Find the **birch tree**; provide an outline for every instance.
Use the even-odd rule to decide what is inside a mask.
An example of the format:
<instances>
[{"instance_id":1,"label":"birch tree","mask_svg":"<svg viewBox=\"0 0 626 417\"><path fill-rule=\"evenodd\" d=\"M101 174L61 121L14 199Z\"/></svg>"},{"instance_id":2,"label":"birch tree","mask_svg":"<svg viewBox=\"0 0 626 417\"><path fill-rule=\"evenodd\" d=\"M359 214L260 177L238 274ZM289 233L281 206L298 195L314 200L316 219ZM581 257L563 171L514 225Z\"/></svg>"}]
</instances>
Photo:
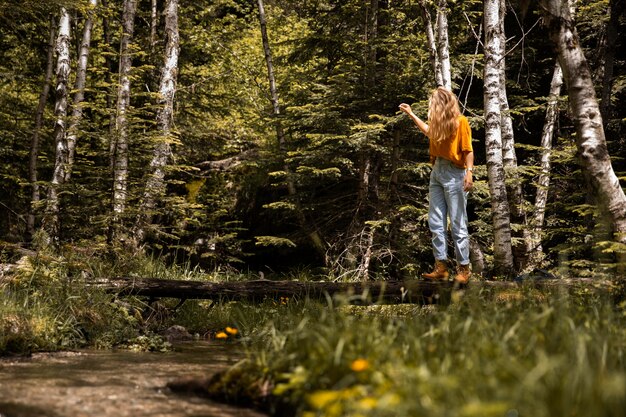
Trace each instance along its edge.
<instances>
[{"instance_id":1,"label":"birch tree","mask_svg":"<svg viewBox=\"0 0 626 417\"><path fill-rule=\"evenodd\" d=\"M518 173L518 167L515 146L515 138L512 119L509 106L506 84L506 35L505 30L506 0L499 0L499 52L500 58L498 62L499 79L499 98L500 104L503 165L505 173L505 179L510 212L510 221L520 226L518 232L511 232L519 239L514 239L513 248L515 262L518 269L524 264L529 248L529 238L526 226L526 215L523 203L522 185Z\"/></svg>"},{"instance_id":2,"label":"birch tree","mask_svg":"<svg viewBox=\"0 0 626 417\"><path fill-rule=\"evenodd\" d=\"M151 7L151 22L150 26L151 30L150 41L151 49L154 53L154 51L157 39L158 13L157 0L152 0Z\"/></svg>"},{"instance_id":3,"label":"birch tree","mask_svg":"<svg viewBox=\"0 0 626 417\"><path fill-rule=\"evenodd\" d=\"M76 143L78 136L79 125L82 119L82 104L84 100L84 96L90 46L93 23L93 15L97 4L97 0L89 0L90 9L84 24L83 35L80 47L74 89L75 93L72 102L72 112L67 133L67 168L65 171L64 183L69 182L74 163Z\"/></svg>"},{"instance_id":4,"label":"birch tree","mask_svg":"<svg viewBox=\"0 0 626 417\"><path fill-rule=\"evenodd\" d=\"M47 197L46 208L42 224L43 228L47 232L49 241L57 244L59 237L59 191L64 182L68 163L68 147L66 137L66 126L68 99L68 87L70 72L70 36L71 26L70 17L66 8L61 7L58 35L55 48L57 53L55 100L55 126L54 130L55 146L55 164L52 179L49 186Z\"/></svg>"},{"instance_id":5,"label":"birch tree","mask_svg":"<svg viewBox=\"0 0 626 417\"><path fill-rule=\"evenodd\" d=\"M132 57L130 47L134 34L134 23L137 6L137 0L125 0L122 21L122 35L120 45L119 80L115 124L115 128L111 142L111 163L113 171L113 207L112 230L114 234L117 227L125 210L127 197L128 159L128 146L129 126L127 114L130 104Z\"/></svg>"},{"instance_id":6,"label":"birch tree","mask_svg":"<svg viewBox=\"0 0 626 417\"><path fill-rule=\"evenodd\" d=\"M548 29L551 41L556 48L568 93L570 106L576 129L576 143L579 158L583 171L587 173L600 209L605 213L614 233L613 237L617 242L626 243L626 196L612 167L604 133L602 118L588 64L582 50L576 29L567 0L541 0L540 4L545 24Z\"/></svg>"},{"instance_id":7,"label":"birch tree","mask_svg":"<svg viewBox=\"0 0 626 417\"><path fill-rule=\"evenodd\" d=\"M40 191L38 182L37 163L40 146L39 147L40 133L43 122L43 116L48 98L54 70L54 56L56 29L55 28L56 23L54 16L50 16L50 30L45 77L37 108L35 114L35 119L33 133L31 139L31 144L29 158L29 179L31 186L31 204L27 221L27 231L29 236L32 237L35 231L36 216L35 215L35 207L40 200Z\"/></svg>"},{"instance_id":8,"label":"birch tree","mask_svg":"<svg viewBox=\"0 0 626 417\"><path fill-rule=\"evenodd\" d=\"M267 29L267 23L264 4L263 0L258 0L259 19L262 39L270 89L270 95L275 123L278 146L281 153L285 151L285 141L283 129L279 119L281 112L271 51ZM289 196L294 200L295 208L295 213L297 217L301 228L305 230L313 246L321 255L325 255L325 245L319 233L315 227L310 225L304 214L299 200L297 197L297 191L292 177L292 173L286 163L283 168L287 174L287 188Z\"/></svg>"},{"instance_id":9,"label":"birch tree","mask_svg":"<svg viewBox=\"0 0 626 417\"><path fill-rule=\"evenodd\" d=\"M554 69L550 87L550 91L547 103L545 120L541 138L541 147L540 172L537 180L534 211L530 224L529 246L530 250L527 269L531 269L537 266L541 261L543 257L543 251L541 243L542 233L550 182L551 160L551 156L552 144L555 126L558 119L558 102L563 81L563 77L561 68L557 61Z\"/></svg>"},{"instance_id":10,"label":"birch tree","mask_svg":"<svg viewBox=\"0 0 626 417\"><path fill-rule=\"evenodd\" d=\"M436 85L440 87L444 85L443 77L441 67L441 62L439 58L438 50L431 17L429 10L423 1L419 1L419 4L422 14L427 41L427 45L432 66Z\"/></svg>"},{"instance_id":11,"label":"birch tree","mask_svg":"<svg viewBox=\"0 0 626 417\"><path fill-rule=\"evenodd\" d=\"M437 47L439 59L441 67L443 86L449 90L452 90L451 75L451 69L449 53L448 27L447 10L447 0L438 0L437 15Z\"/></svg>"},{"instance_id":12,"label":"birch tree","mask_svg":"<svg viewBox=\"0 0 626 417\"><path fill-rule=\"evenodd\" d=\"M172 138L172 128L174 113L174 99L176 92L176 88L180 47L178 19L178 0L167 0L165 7L165 31L167 39L166 44L164 65L162 70L159 91L159 109L157 117L157 123L160 135L157 140L150 165L151 173L147 180L136 226L133 233L137 243L144 241L146 229L152 218L157 199L165 192L165 168L172 155L171 144Z\"/></svg>"},{"instance_id":13,"label":"birch tree","mask_svg":"<svg viewBox=\"0 0 626 417\"><path fill-rule=\"evenodd\" d=\"M485 49L484 86L485 140L489 189L491 195L492 217L494 232L494 264L496 273L510 273L514 268L511 244L510 216L503 163L501 123L500 92L500 68L499 63L502 58L502 53L499 16L499 0L484 0Z\"/></svg>"}]
</instances>

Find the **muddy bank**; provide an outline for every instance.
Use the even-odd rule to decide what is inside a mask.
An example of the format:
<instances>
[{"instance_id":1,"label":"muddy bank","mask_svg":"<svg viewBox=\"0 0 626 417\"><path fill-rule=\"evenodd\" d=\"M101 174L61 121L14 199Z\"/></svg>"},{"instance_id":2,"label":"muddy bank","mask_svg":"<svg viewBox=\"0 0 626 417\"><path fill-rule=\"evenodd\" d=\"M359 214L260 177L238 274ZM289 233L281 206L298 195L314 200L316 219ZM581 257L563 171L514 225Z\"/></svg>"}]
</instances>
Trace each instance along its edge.
<instances>
[{"instance_id":1,"label":"muddy bank","mask_svg":"<svg viewBox=\"0 0 626 417\"><path fill-rule=\"evenodd\" d=\"M178 343L174 352L164 353L140 353L125 351L86 351L49 354L36 354L29 358L5 358L0 361L0 417L101 417L105 416L126 417L158 416L169 417L203 416L236 417L259 417L264 415L255 411L214 402L198 397L175 394L165 387L168 382L184 377L205 377L228 368L242 358L242 353L236 345L207 342Z\"/></svg>"}]
</instances>

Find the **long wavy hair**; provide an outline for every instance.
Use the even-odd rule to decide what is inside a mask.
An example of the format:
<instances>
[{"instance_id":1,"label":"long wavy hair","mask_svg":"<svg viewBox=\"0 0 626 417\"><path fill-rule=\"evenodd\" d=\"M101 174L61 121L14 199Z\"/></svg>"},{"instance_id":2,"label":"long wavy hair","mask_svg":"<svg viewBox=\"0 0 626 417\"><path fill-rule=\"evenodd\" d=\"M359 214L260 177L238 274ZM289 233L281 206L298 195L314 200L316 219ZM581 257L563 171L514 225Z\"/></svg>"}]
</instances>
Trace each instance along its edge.
<instances>
[{"instance_id":1,"label":"long wavy hair","mask_svg":"<svg viewBox=\"0 0 626 417\"><path fill-rule=\"evenodd\" d=\"M438 144L452 137L458 128L458 118L461 114L458 101L456 95L449 90L443 87L439 87L432 92L429 103L428 117L429 127L428 136Z\"/></svg>"}]
</instances>

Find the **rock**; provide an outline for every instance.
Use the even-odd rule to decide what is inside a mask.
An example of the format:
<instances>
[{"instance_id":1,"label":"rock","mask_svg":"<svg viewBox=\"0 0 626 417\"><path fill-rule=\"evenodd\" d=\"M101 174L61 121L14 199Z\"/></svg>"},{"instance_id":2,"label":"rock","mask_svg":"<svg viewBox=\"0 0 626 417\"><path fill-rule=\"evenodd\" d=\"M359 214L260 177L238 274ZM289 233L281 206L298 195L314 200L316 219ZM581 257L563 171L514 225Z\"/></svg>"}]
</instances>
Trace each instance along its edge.
<instances>
[{"instance_id":1,"label":"rock","mask_svg":"<svg viewBox=\"0 0 626 417\"><path fill-rule=\"evenodd\" d=\"M182 326L178 325L173 325L161 333L162 336L166 338L168 342L179 341L192 340L193 336L187 331L187 329Z\"/></svg>"}]
</instances>

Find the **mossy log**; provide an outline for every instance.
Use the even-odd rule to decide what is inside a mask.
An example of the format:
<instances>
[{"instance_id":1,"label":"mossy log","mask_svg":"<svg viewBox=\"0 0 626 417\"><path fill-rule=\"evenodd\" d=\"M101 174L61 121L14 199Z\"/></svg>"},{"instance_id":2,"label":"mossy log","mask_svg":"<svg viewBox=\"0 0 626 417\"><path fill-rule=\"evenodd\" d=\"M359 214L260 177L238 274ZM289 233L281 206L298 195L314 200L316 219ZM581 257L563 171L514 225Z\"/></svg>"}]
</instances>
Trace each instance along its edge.
<instances>
[{"instance_id":1,"label":"mossy log","mask_svg":"<svg viewBox=\"0 0 626 417\"><path fill-rule=\"evenodd\" d=\"M471 281L468 286L460 287L451 282L433 282L421 280L389 281L341 282L315 281L285 281L257 280L226 282L220 282L169 280L149 278L114 278L95 284L111 293L161 298L232 300L262 301L266 299L291 299L314 298L321 299L338 295L346 296L350 302L370 302L375 301L396 302L430 302L455 290L470 287L490 288L498 290L517 289L521 287L581 289L600 289L609 290L612 286L611 282L588 279L531 279L516 281Z\"/></svg>"}]
</instances>

